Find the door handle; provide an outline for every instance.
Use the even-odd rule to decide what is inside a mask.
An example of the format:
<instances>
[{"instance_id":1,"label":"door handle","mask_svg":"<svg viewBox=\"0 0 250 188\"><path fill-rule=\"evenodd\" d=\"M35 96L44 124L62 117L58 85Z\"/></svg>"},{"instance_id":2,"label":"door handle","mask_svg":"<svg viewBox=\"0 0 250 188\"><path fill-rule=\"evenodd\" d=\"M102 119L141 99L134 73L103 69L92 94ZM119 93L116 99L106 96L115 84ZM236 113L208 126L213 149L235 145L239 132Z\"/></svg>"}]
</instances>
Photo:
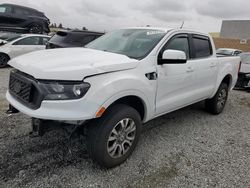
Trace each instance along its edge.
<instances>
[{"instance_id":1,"label":"door handle","mask_svg":"<svg viewBox=\"0 0 250 188\"><path fill-rule=\"evenodd\" d=\"M188 67L186 72L189 73L195 72L194 71L194 69L192 67Z\"/></svg>"}]
</instances>

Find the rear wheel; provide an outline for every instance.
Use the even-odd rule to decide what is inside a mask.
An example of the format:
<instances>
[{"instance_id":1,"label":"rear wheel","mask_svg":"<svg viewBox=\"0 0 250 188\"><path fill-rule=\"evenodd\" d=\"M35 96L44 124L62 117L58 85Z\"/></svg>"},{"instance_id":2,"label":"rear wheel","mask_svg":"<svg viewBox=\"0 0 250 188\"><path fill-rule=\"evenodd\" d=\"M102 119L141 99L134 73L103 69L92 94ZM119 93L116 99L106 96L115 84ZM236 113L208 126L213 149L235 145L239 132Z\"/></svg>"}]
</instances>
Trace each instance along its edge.
<instances>
[{"instance_id":1,"label":"rear wheel","mask_svg":"<svg viewBox=\"0 0 250 188\"><path fill-rule=\"evenodd\" d=\"M223 110L226 104L228 96L228 85L226 83L222 83L219 88L217 92L213 98L211 99L206 100L205 104L206 108L208 111L209 112L216 115L216 114L220 114Z\"/></svg>"},{"instance_id":2,"label":"rear wheel","mask_svg":"<svg viewBox=\"0 0 250 188\"><path fill-rule=\"evenodd\" d=\"M0 53L0 68L6 67L8 62L10 59L8 55L3 53Z\"/></svg>"},{"instance_id":3,"label":"rear wheel","mask_svg":"<svg viewBox=\"0 0 250 188\"><path fill-rule=\"evenodd\" d=\"M40 34L44 33L43 32L43 27L40 25L36 23L32 24L29 28L29 33Z\"/></svg>"},{"instance_id":4,"label":"rear wheel","mask_svg":"<svg viewBox=\"0 0 250 188\"><path fill-rule=\"evenodd\" d=\"M87 136L87 143L88 151L93 160L100 164L100 165L104 167L109 168L116 166L124 162L131 154L135 148L138 141L141 130L141 119L139 113L133 108L129 106L121 104L119 104L112 107L104 114L104 116L90 124L88 127Z\"/></svg>"}]
</instances>

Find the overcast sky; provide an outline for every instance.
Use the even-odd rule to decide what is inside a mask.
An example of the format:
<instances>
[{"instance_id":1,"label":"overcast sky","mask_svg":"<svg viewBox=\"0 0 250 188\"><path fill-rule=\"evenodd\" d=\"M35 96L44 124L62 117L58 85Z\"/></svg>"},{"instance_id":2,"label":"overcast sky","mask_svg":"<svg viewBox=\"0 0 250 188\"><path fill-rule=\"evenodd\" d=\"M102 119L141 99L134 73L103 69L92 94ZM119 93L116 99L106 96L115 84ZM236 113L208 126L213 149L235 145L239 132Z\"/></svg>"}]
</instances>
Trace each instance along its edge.
<instances>
[{"instance_id":1,"label":"overcast sky","mask_svg":"<svg viewBox=\"0 0 250 188\"><path fill-rule=\"evenodd\" d=\"M0 0L0 2L5 3L9 2L35 8L45 13L50 19L52 23L62 23L64 27L79 28L86 27L90 30L103 31L109 31L114 29L132 26L143 26L147 25L165 27L179 27L184 20L185 22L184 28L189 28L196 29L207 32L216 32L220 31L221 23L223 19L250 19L250 0L177 0L107 0L102 1L98 0Z\"/></svg>"}]
</instances>

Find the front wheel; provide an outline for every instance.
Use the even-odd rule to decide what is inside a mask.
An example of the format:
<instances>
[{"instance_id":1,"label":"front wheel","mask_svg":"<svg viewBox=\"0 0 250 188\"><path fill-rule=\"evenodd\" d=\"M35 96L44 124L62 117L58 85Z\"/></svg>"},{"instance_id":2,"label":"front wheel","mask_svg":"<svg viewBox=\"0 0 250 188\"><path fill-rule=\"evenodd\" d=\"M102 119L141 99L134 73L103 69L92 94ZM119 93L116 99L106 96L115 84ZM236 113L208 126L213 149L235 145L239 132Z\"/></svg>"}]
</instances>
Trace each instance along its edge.
<instances>
[{"instance_id":1,"label":"front wheel","mask_svg":"<svg viewBox=\"0 0 250 188\"><path fill-rule=\"evenodd\" d=\"M124 162L131 154L135 148L139 138L141 131L141 119L139 113L133 108L129 106L121 104L119 104L112 107L104 114L104 116L91 123L88 127L87 136L87 145L88 151L93 160L100 164L102 166L107 168L111 168L120 164Z\"/></svg>"},{"instance_id":2,"label":"front wheel","mask_svg":"<svg viewBox=\"0 0 250 188\"><path fill-rule=\"evenodd\" d=\"M222 83L219 88L217 92L213 98L205 101L205 104L207 111L211 113L216 115L221 113L223 110L226 104L228 96L228 85L226 83Z\"/></svg>"}]
</instances>

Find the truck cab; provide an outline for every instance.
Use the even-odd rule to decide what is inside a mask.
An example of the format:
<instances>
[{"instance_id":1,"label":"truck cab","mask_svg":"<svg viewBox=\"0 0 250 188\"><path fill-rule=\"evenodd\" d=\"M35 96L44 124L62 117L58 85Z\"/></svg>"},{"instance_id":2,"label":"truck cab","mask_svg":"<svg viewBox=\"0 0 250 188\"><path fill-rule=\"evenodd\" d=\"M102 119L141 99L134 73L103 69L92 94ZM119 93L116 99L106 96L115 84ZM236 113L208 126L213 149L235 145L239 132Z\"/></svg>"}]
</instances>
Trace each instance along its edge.
<instances>
[{"instance_id":1,"label":"truck cab","mask_svg":"<svg viewBox=\"0 0 250 188\"><path fill-rule=\"evenodd\" d=\"M234 86L237 80L240 58L236 57L217 57L213 41L209 35L198 32L180 29L147 28L131 28L116 30L101 37L82 48L60 49L35 52L13 59L8 63L15 68L10 75L9 89L6 96L11 105L16 109L34 118L44 121L50 120L57 121L70 121L81 122L87 129L87 145L90 156L102 166L111 167L118 165L125 161L133 151L138 141L143 124L157 117L197 102L205 100L207 110L214 114L220 114L223 110L227 101L228 93Z\"/></svg>"}]
</instances>

